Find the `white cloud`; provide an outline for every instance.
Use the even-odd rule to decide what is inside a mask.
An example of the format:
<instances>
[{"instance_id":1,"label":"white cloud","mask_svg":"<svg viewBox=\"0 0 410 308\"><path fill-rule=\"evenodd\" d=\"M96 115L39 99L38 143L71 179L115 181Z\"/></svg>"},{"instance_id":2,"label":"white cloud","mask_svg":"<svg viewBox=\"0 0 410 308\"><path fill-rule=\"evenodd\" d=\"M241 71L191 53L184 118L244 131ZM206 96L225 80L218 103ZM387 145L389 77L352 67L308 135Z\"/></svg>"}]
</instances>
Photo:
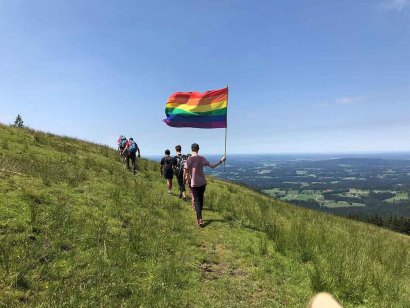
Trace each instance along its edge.
<instances>
[{"instance_id":1,"label":"white cloud","mask_svg":"<svg viewBox=\"0 0 410 308\"><path fill-rule=\"evenodd\" d=\"M410 5L410 0L387 0L382 3L382 5L383 7L389 10L403 11L401 10L403 10Z\"/></svg>"},{"instance_id":2,"label":"white cloud","mask_svg":"<svg viewBox=\"0 0 410 308\"><path fill-rule=\"evenodd\" d=\"M321 107L327 107L337 105L351 105L363 102L366 100L366 97L362 96L347 96L343 97L340 97L335 99L331 101L321 103L320 106Z\"/></svg>"},{"instance_id":3,"label":"white cloud","mask_svg":"<svg viewBox=\"0 0 410 308\"><path fill-rule=\"evenodd\" d=\"M336 104L343 105L359 103L363 101L364 101L365 98L362 96L354 96L352 97L344 97L336 98L334 102Z\"/></svg>"}]
</instances>

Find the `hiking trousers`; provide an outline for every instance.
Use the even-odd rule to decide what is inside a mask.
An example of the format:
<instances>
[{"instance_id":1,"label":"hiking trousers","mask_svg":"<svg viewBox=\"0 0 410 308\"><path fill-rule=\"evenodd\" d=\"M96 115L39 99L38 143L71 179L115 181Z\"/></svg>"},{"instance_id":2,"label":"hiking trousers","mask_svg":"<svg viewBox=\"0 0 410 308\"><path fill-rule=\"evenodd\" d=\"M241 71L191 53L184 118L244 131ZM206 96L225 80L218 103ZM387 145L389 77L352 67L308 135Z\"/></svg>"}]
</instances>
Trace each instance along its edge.
<instances>
[{"instance_id":1,"label":"hiking trousers","mask_svg":"<svg viewBox=\"0 0 410 308\"><path fill-rule=\"evenodd\" d=\"M176 177L178 182L180 193L181 196L183 194L181 193L186 191L184 180L183 177L183 173L179 174L176 174Z\"/></svg>"},{"instance_id":2,"label":"hiking trousers","mask_svg":"<svg viewBox=\"0 0 410 308\"><path fill-rule=\"evenodd\" d=\"M133 174L136 174L136 154L135 152L133 153L129 153L126 158L126 165L128 170L130 170L131 169L129 163L130 158L131 160L132 166L132 170Z\"/></svg>"},{"instance_id":3,"label":"hiking trousers","mask_svg":"<svg viewBox=\"0 0 410 308\"><path fill-rule=\"evenodd\" d=\"M204 185L202 186L196 187L192 187L192 190L194 198L194 203L197 216L197 219L202 219L202 214L204 195L206 185Z\"/></svg>"}]
</instances>

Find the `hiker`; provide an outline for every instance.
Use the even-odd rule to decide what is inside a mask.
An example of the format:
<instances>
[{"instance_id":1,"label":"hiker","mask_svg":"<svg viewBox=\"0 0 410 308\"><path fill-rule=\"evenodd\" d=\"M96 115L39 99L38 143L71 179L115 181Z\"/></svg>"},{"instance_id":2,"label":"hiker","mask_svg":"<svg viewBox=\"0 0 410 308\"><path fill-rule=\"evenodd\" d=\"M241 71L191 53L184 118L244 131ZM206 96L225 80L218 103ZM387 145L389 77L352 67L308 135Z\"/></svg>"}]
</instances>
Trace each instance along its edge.
<instances>
[{"instance_id":1,"label":"hiker","mask_svg":"<svg viewBox=\"0 0 410 308\"><path fill-rule=\"evenodd\" d=\"M129 160L131 159L132 165L132 171L135 176L136 172L136 154L138 151L138 158L140 158L140 150L137 144L133 139L134 138L129 138L122 152L123 157L125 158L126 166L127 169L130 170Z\"/></svg>"},{"instance_id":2,"label":"hiker","mask_svg":"<svg viewBox=\"0 0 410 308\"><path fill-rule=\"evenodd\" d=\"M176 145L178 146L175 146L176 154L173 159L173 170L178 182L180 192L179 197L185 201L187 200L185 191L186 191L184 179L184 166L187 159L187 156L182 154L181 151L182 149L180 145Z\"/></svg>"},{"instance_id":3,"label":"hiker","mask_svg":"<svg viewBox=\"0 0 410 308\"><path fill-rule=\"evenodd\" d=\"M185 179L190 180L193 193L194 197L194 201L197 218L197 222L198 226L202 227L203 225L202 214L204 194L206 186L206 180L205 176L203 172L203 167L207 166L213 169L222 164L226 159L226 157L222 157L218 163L212 164L204 157L198 154L199 150L199 146L196 142L191 145L192 152L192 156L186 161L185 168Z\"/></svg>"},{"instance_id":4,"label":"hiker","mask_svg":"<svg viewBox=\"0 0 410 308\"><path fill-rule=\"evenodd\" d=\"M184 168L184 183L186 183L189 189L191 198L191 207L194 211L195 210L194 197L190 179L188 180L187 181L185 174L186 170L186 163L185 161ZM188 160L192 155L190 153L186 155Z\"/></svg>"},{"instance_id":5,"label":"hiker","mask_svg":"<svg viewBox=\"0 0 410 308\"><path fill-rule=\"evenodd\" d=\"M119 155L122 162L124 162L123 151L128 140L127 139L125 136L121 135L118 139L117 142Z\"/></svg>"},{"instance_id":6,"label":"hiker","mask_svg":"<svg viewBox=\"0 0 410 308\"><path fill-rule=\"evenodd\" d=\"M172 189L173 169L173 163L174 165L173 159L170 155L170 150L166 149L165 152L165 156L161 159L160 164L160 172L162 177L163 175L166 180L166 184L169 196L170 195L172 194Z\"/></svg>"}]
</instances>

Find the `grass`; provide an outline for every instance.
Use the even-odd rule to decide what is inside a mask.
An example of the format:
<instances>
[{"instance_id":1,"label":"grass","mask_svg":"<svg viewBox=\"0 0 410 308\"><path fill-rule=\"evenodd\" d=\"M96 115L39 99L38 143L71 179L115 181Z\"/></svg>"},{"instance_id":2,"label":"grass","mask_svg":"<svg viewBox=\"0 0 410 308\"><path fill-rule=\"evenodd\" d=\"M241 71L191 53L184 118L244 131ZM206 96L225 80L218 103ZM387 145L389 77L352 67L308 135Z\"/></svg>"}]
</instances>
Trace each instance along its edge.
<instances>
[{"instance_id":1,"label":"grass","mask_svg":"<svg viewBox=\"0 0 410 308\"><path fill-rule=\"evenodd\" d=\"M355 207L363 207L366 205L362 203L351 203L344 201L337 201L329 200L325 200L323 202L323 206L325 207L332 208L336 208Z\"/></svg>"},{"instance_id":2,"label":"grass","mask_svg":"<svg viewBox=\"0 0 410 308\"><path fill-rule=\"evenodd\" d=\"M349 189L349 192L345 194L346 196L350 197L363 196L367 196L369 195L369 191L368 190L356 189Z\"/></svg>"},{"instance_id":3,"label":"grass","mask_svg":"<svg viewBox=\"0 0 410 308\"><path fill-rule=\"evenodd\" d=\"M264 190L263 192L269 195L274 197L279 194L281 200L287 201L296 200L302 200L304 201L309 200L324 201L323 195L320 191L312 190L305 189L300 192L297 190L288 190L287 195L285 190L277 188L272 188L274 189Z\"/></svg>"},{"instance_id":4,"label":"grass","mask_svg":"<svg viewBox=\"0 0 410 308\"><path fill-rule=\"evenodd\" d=\"M311 190L305 189L300 192L299 190L288 190L287 195L285 190L277 188L267 190L263 190L263 192L279 200L291 202L295 200L307 201L312 200L319 202L321 206L330 208L353 207L363 207L366 205L363 203L351 203L343 201L338 201L328 200L324 199L323 192L316 190ZM366 196L370 193L368 191L357 189L350 189L349 192L337 194L337 195L349 197ZM398 197L391 198L391 202L400 200L404 200L407 195L402 194L398 194Z\"/></svg>"},{"instance_id":5,"label":"grass","mask_svg":"<svg viewBox=\"0 0 410 308\"><path fill-rule=\"evenodd\" d=\"M165 184L159 174L157 164L143 159L138 161L138 175L134 176L122 168L115 151L110 148L67 137L61 137L32 130L12 128L0 125L0 290L0 306L119 306L162 307L274 307L305 306L311 296L317 292L325 290L332 293L347 307L410 307L410 240L406 236L373 226L296 207L264 196L242 186L209 178L205 198L205 228L199 230L194 223L194 214L187 203L166 194Z\"/></svg>"},{"instance_id":6,"label":"grass","mask_svg":"<svg viewBox=\"0 0 410 308\"><path fill-rule=\"evenodd\" d=\"M390 203L398 202L402 201L409 200L409 197L407 192L398 192L397 191L396 196L393 197L385 200L387 202L392 202Z\"/></svg>"}]
</instances>

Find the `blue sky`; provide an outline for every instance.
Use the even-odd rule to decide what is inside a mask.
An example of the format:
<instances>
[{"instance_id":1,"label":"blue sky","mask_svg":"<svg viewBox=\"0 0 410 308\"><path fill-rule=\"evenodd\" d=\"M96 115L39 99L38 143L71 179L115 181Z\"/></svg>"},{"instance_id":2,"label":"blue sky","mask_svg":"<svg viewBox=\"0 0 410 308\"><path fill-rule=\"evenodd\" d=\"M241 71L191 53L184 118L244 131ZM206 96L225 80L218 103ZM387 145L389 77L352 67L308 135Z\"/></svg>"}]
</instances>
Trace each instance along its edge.
<instances>
[{"instance_id":1,"label":"blue sky","mask_svg":"<svg viewBox=\"0 0 410 308\"><path fill-rule=\"evenodd\" d=\"M202 153L224 153L224 129L207 130L169 127L162 122L166 100L171 93L178 91L205 91L230 85L227 153L269 153L410 151L410 0L278 1L225 1L221 0L185 1L40 1L0 0L0 123L13 123L17 114L21 114L25 123L32 128L115 146L116 139L121 134L134 138L140 146L143 155L162 154L165 149L181 144L186 152L193 141L200 144Z\"/></svg>"}]
</instances>

